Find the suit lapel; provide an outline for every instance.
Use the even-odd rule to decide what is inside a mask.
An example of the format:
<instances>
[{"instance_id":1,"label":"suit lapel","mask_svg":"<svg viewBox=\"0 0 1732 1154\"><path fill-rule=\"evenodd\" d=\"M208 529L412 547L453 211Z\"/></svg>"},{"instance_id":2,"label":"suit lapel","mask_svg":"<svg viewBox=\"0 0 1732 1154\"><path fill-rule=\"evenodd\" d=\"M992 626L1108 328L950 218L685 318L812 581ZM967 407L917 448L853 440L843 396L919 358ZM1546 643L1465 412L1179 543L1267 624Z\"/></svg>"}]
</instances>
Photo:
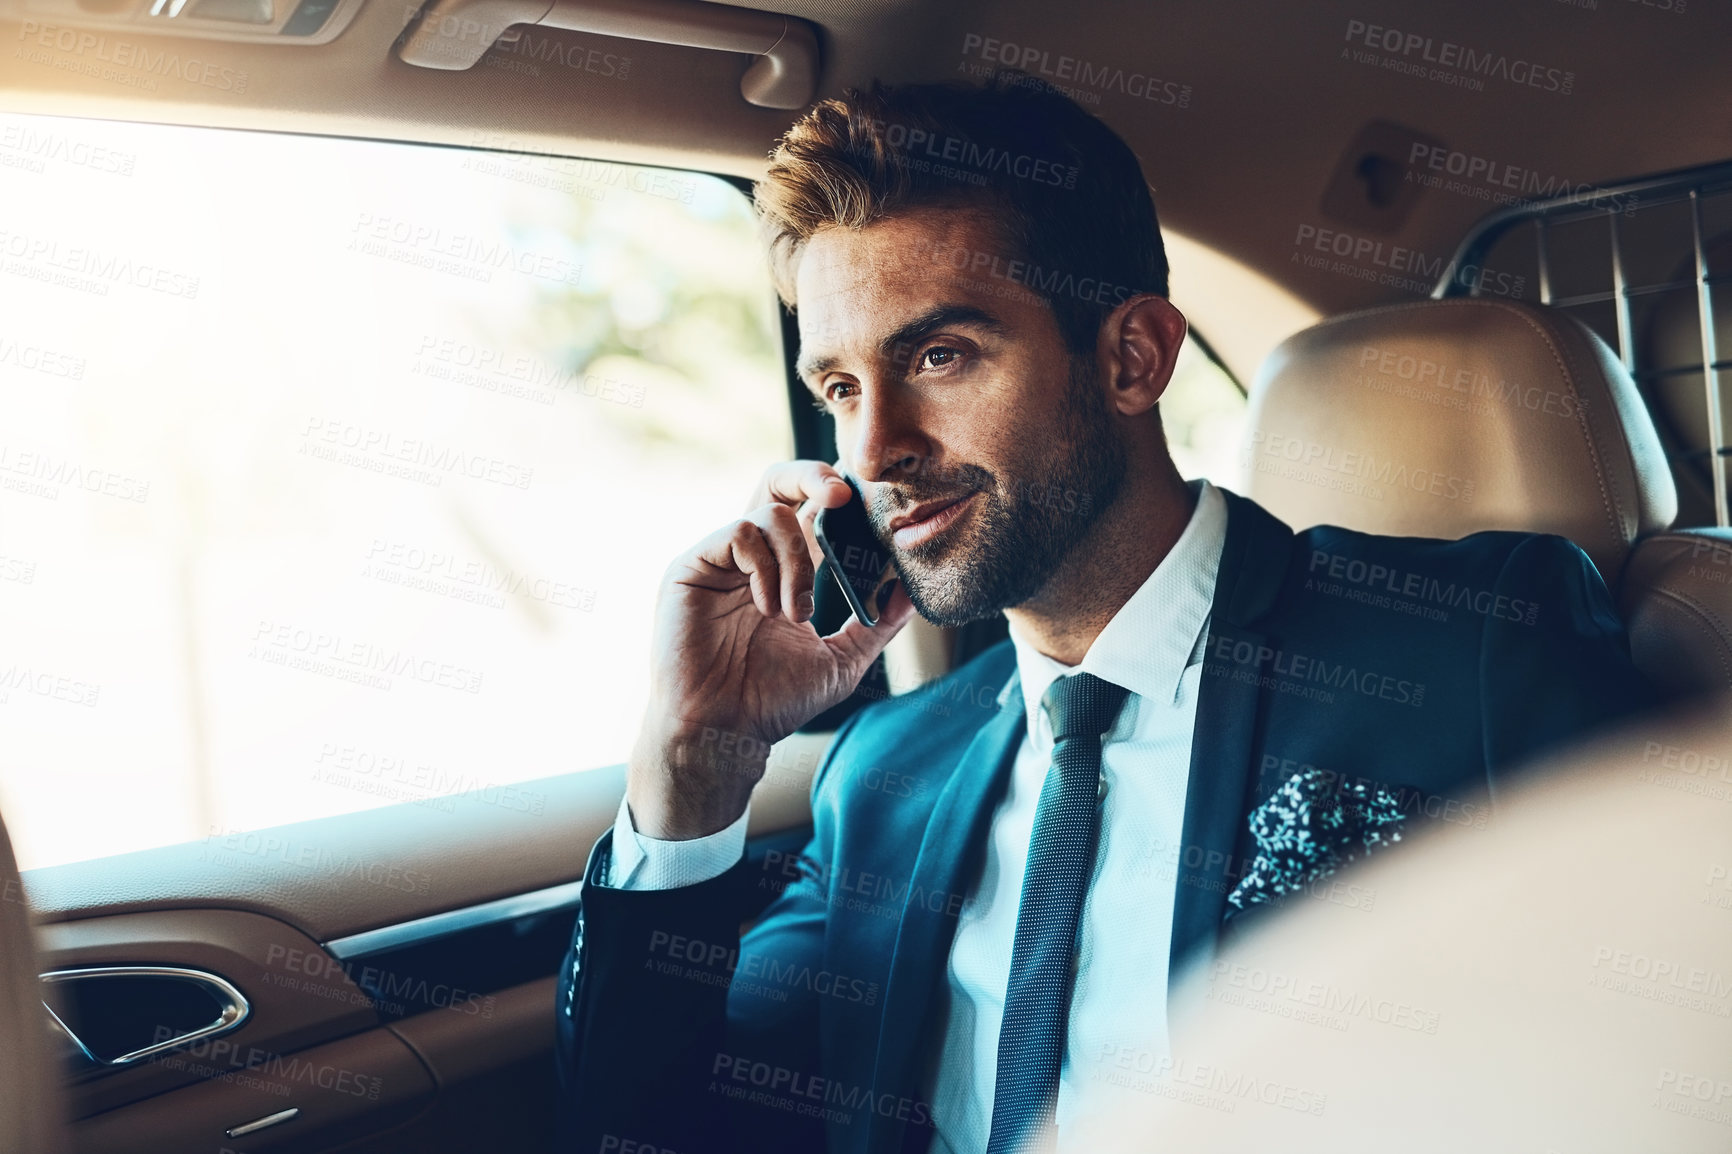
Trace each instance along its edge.
<instances>
[{"instance_id":1,"label":"suit lapel","mask_svg":"<svg viewBox=\"0 0 1732 1154\"><path fill-rule=\"evenodd\" d=\"M1172 950L1174 968L1199 947L1214 948L1230 885L1223 884L1238 843L1253 775L1259 696L1255 683L1233 678L1232 644L1262 644L1266 635L1254 628L1281 588L1293 539L1291 530L1254 503L1222 489L1228 504L1228 527L1215 589L1189 776ZM969 893L990 826L1026 728L1026 714L1019 688L972 740L936 802L920 844L898 930L886 990L872 1084L873 1094L917 1097L939 1016L933 1012L933 996L944 979L957 921L952 896ZM891 1110L888 1117L875 1111L864 1148L872 1154L893 1154L901 1148L907 1125ZM1214 656L1221 643L1229 645L1227 658Z\"/></svg>"},{"instance_id":2,"label":"suit lapel","mask_svg":"<svg viewBox=\"0 0 1732 1154\"><path fill-rule=\"evenodd\" d=\"M947 972L947 959L957 924L957 907L971 886L994 811L1003 797L1015 756L1027 727L1020 689L1015 689L995 716L977 732L936 802L919 848L901 918L886 989L873 1084L875 1095L893 1094L915 1099L923 1090L918 1077L926 1065L920 1058L938 1017L931 1012L932 996ZM892 1111L889 1118L875 1112L866 1149L877 1153L899 1150L905 1126Z\"/></svg>"},{"instance_id":3,"label":"suit lapel","mask_svg":"<svg viewBox=\"0 0 1732 1154\"><path fill-rule=\"evenodd\" d=\"M1226 910L1226 897L1237 874L1234 864L1255 775L1255 752L1261 696L1257 683L1258 663L1246 658L1268 641L1258 624L1282 586L1293 541L1292 530L1257 505L1223 489L1228 505L1228 521L1206 643L1188 781L1171 949L1171 972L1176 975L1193 954L1213 950Z\"/></svg>"}]
</instances>

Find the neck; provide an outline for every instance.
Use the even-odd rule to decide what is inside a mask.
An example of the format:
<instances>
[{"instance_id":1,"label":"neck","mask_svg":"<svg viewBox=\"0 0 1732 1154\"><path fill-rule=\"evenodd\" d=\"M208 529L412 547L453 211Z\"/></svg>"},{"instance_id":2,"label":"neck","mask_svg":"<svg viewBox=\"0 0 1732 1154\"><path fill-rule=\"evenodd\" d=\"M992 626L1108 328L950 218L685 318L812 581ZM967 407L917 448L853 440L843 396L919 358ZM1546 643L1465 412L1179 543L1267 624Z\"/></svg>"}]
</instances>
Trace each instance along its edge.
<instances>
[{"instance_id":1,"label":"neck","mask_svg":"<svg viewBox=\"0 0 1732 1154\"><path fill-rule=\"evenodd\" d=\"M1095 639L1170 552L1192 515L1195 497L1164 452L1159 459L1140 468L1134 463L1115 502L1102 512L1091 529L1037 596L1004 613L1020 634L1041 653L1065 665L1079 665Z\"/></svg>"}]
</instances>

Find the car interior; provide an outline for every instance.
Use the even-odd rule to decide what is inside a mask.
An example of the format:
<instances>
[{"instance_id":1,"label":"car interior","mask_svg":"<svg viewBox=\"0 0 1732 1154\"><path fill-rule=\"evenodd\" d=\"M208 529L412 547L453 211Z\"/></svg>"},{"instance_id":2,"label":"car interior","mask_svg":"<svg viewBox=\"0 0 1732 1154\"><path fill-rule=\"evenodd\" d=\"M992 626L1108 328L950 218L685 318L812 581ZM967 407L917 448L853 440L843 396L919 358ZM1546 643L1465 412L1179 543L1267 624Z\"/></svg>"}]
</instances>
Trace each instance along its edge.
<instances>
[{"instance_id":1,"label":"car interior","mask_svg":"<svg viewBox=\"0 0 1732 1154\"><path fill-rule=\"evenodd\" d=\"M651 587L669 556L738 510L764 467L791 456L835 460L833 433L792 370L799 331L773 292L748 199L778 136L812 103L873 82L975 82L1014 68L1062 91L1124 136L1153 191L1190 340L1163 411L1179 468L1254 499L1290 525L1452 539L1491 528L1560 534L1582 546L1616 598L1638 667L1678 704L1732 693L1732 530L1727 370L1732 368L1732 6L1679 0L1284 3L790 0L769 8L696 0L0 0L0 603L9 650L0 667L0 1151L538 1151L554 1144L553 996L590 846L613 823L646 690ZM778 746L751 808L750 855L798 849L812 828L807 789L831 734L850 712L951 670L1005 635L1001 621L953 630L911 625L853 697ZM1727 746L1660 726L1650 740L1727 757Z\"/></svg>"},{"instance_id":2,"label":"car interior","mask_svg":"<svg viewBox=\"0 0 1732 1154\"><path fill-rule=\"evenodd\" d=\"M1128 1151L1165 1147L1211 1151L1294 1145L1305 1150L1372 1149L1394 1133L1409 1150L1534 1149L1715 1151L1724 1148L1726 1034L1714 977L1725 956L1724 911L1709 862L1724 861L1729 847L1723 815L1700 794L1643 779L1643 768L1660 765L1664 748L1725 749L1730 730L1723 710L1705 710L1630 729L1540 768L1498 806L1497 820L1481 830L1462 824L1351 875L1361 905L1373 899L1378 916L1328 902L1234 945L1185 981L1190 1017L1174 1031L1183 1066L1167 1079L1195 1094L1188 1102L1136 1091L1111 1095L1093 1110L1087 1148ZM1654 982L1656 963L1684 960L1696 974ZM1438 1086L1448 1086L1448 1125L1414 1125L1437 1113ZM1268 1012L1280 1004L1314 1009L1320 1020L1305 1022ZM1569 861L1568 884L1512 885L1511 878L1552 880ZM1295 989L1270 992L1278 975Z\"/></svg>"}]
</instances>

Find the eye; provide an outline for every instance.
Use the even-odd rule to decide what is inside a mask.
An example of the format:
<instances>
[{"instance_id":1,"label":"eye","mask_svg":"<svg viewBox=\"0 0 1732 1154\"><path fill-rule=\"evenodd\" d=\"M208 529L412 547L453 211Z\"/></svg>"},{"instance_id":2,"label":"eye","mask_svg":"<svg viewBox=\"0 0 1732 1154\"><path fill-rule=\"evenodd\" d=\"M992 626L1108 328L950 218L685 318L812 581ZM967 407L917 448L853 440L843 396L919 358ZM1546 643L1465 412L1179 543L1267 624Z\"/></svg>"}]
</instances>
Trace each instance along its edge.
<instances>
[{"instance_id":1,"label":"eye","mask_svg":"<svg viewBox=\"0 0 1732 1154\"><path fill-rule=\"evenodd\" d=\"M823 397L815 401L815 405L820 411L831 412L836 403L853 395L858 391L858 386L853 382L845 380L836 380L824 383L821 387Z\"/></svg>"},{"instance_id":2,"label":"eye","mask_svg":"<svg viewBox=\"0 0 1732 1154\"><path fill-rule=\"evenodd\" d=\"M957 362L963 355L961 350L947 346L934 346L923 351L916 360L916 372L922 372L945 368Z\"/></svg>"}]
</instances>

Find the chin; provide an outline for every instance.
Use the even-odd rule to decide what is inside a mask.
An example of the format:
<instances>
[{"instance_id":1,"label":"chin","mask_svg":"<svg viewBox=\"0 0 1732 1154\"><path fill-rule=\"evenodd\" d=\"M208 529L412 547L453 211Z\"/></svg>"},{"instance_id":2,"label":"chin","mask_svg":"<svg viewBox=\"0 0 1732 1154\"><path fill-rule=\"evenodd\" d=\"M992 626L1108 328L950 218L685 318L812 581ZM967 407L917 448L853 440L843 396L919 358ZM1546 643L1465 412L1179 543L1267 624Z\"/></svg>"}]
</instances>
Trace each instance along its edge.
<instances>
[{"instance_id":1,"label":"chin","mask_svg":"<svg viewBox=\"0 0 1732 1154\"><path fill-rule=\"evenodd\" d=\"M899 575L915 609L925 620L940 627L954 628L995 617L1005 609L1023 603L1034 594L1020 589L1021 582L1014 582L1004 573L972 572L961 565L926 565L898 560Z\"/></svg>"}]
</instances>

